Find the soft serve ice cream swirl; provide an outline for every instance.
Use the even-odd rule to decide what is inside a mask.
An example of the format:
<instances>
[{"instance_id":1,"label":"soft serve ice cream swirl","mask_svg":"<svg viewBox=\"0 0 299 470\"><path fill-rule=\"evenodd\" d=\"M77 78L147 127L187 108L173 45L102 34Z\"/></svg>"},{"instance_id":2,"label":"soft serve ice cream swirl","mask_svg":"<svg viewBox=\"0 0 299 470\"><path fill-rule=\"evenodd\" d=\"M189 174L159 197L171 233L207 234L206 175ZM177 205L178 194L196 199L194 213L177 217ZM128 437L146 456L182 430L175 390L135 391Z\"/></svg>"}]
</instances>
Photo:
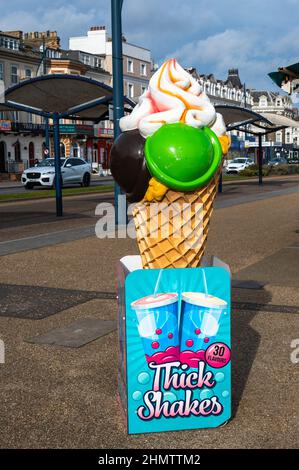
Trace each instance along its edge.
<instances>
[{"instance_id":1,"label":"soft serve ice cream swirl","mask_svg":"<svg viewBox=\"0 0 299 470\"><path fill-rule=\"evenodd\" d=\"M149 83L149 87L140 98L138 103L129 116L123 117L120 121L120 126L122 131L126 131L135 129L139 129L141 135L146 138L151 135L164 124L182 122L188 125L199 128L205 126L212 127L216 120L216 112L214 107L207 96L202 90L198 82L177 63L175 59L170 59L164 63L160 69L153 75Z\"/></svg>"}]
</instances>

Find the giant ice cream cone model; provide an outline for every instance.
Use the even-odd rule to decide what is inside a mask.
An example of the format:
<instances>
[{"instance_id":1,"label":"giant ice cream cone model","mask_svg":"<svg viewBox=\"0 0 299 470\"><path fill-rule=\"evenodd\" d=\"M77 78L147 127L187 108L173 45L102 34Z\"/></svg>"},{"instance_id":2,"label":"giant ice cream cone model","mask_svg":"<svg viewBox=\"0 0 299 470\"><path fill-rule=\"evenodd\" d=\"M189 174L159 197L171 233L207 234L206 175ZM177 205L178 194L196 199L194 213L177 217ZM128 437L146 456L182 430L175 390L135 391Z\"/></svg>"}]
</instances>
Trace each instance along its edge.
<instances>
[{"instance_id":1,"label":"giant ice cream cone model","mask_svg":"<svg viewBox=\"0 0 299 470\"><path fill-rule=\"evenodd\" d=\"M210 220L213 209L213 204L217 189L217 185L220 172L218 172L207 185L201 189L191 192L181 192L168 190L163 197L161 208L157 215L157 219L161 221L156 233L153 226L153 212L151 203L144 201L136 205L133 213L137 234L137 239L143 267L146 268L178 268L195 267L199 266L203 255L207 238ZM176 233L178 226L182 228L179 233ZM176 215L176 210L180 207L182 208ZM165 220L165 228L163 225Z\"/></svg>"},{"instance_id":2,"label":"giant ice cream cone model","mask_svg":"<svg viewBox=\"0 0 299 470\"><path fill-rule=\"evenodd\" d=\"M144 268L193 267L199 266L204 252L213 205L222 164L222 155L228 151L229 141L222 116L218 114L196 80L172 59L164 63L150 80L149 88L142 96L131 114L121 119L120 125L123 133L111 149L111 171L116 180L126 192L131 202L137 202L133 213L139 248Z\"/></svg>"}]
</instances>

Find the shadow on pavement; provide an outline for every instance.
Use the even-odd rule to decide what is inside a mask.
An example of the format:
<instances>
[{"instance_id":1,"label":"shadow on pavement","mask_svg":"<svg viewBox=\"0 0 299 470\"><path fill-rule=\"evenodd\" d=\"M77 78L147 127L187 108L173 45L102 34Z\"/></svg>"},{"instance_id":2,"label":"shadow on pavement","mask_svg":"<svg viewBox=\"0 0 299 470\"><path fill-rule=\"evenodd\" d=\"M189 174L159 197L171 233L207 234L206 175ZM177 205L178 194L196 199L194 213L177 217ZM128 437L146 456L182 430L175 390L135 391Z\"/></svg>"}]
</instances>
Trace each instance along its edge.
<instances>
[{"instance_id":1,"label":"shadow on pavement","mask_svg":"<svg viewBox=\"0 0 299 470\"><path fill-rule=\"evenodd\" d=\"M39 225L43 223L57 222L57 218L54 209L52 214L48 212L36 211L31 211L13 212L8 210L7 212L1 211L1 217L0 230L11 228L15 227L15 228L24 226L29 225ZM63 218L63 220L70 219L79 219L90 218L91 216L87 214L77 213L66 213Z\"/></svg>"},{"instance_id":2,"label":"shadow on pavement","mask_svg":"<svg viewBox=\"0 0 299 470\"><path fill-rule=\"evenodd\" d=\"M248 378L260 343L260 335L251 327L251 323L254 318L261 310L249 311L240 311L233 309L232 314L232 397L232 418L234 418L236 414L245 389ZM271 295L267 292L263 290L262 304L267 305L271 300Z\"/></svg>"}]
</instances>

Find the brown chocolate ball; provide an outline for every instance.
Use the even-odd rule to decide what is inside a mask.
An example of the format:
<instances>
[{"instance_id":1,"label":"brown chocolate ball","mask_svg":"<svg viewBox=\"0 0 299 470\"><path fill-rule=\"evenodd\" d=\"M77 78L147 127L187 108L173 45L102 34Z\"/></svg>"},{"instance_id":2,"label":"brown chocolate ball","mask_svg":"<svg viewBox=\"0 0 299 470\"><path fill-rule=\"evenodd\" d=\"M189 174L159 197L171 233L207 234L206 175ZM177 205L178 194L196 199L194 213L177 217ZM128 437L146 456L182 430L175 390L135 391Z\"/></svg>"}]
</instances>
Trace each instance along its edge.
<instances>
[{"instance_id":1,"label":"brown chocolate ball","mask_svg":"<svg viewBox=\"0 0 299 470\"><path fill-rule=\"evenodd\" d=\"M142 200L148 187L148 183L151 178L151 175L148 170L146 164L144 152L145 139L140 134L138 129L124 132L116 139L111 149L111 172L115 180L126 194L129 202L137 202Z\"/></svg>"}]
</instances>

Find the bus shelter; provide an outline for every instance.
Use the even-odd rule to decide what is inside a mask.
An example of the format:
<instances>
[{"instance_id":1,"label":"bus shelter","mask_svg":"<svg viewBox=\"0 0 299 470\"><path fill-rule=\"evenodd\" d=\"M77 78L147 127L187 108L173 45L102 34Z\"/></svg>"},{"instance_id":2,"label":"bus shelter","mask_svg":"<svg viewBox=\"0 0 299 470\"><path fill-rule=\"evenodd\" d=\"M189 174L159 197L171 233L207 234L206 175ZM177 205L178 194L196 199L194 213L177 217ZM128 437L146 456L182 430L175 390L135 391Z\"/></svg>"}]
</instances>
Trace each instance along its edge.
<instances>
[{"instance_id":1,"label":"bus shelter","mask_svg":"<svg viewBox=\"0 0 299 470\"><path fill-rule=\"evenodd\" d=\"M263 177L262 168L263 164L262 151L262 137L280 130L284 129L289 126L282 118L280 121L278 116L276 116L275 121L272 115L268 115L267 113L259 114L249 109L231 105L215 105L216 111L222 114L227 127L227 131L231 131L235 130L240 132L258 137L258 182L261 186L263 183ZM222 189L220 185L220 193Z\"/></svg>"},{"instance_id":2,"label":"bus shelter","mask_svg":"<svg viewBox=\"0 0 299 470\"><path fill-rule=\"evenodd\" d=\"M67 119L89 121L97 123L101 120L108 119L109 111L109 105L113 103L113 88L105 84L84 76L64 74L54 74L37 77L23 81L5 91L5 97L1 106L1 111L22 111L40 116L46 119L52 119L53 123L54 154L55 162L56 216L63 216L62 186L61 181L60 154L60 145L59 124L62 119ZM129 111L136 103L124 96L125 105Z\"/></svg>"}]
</instances>

